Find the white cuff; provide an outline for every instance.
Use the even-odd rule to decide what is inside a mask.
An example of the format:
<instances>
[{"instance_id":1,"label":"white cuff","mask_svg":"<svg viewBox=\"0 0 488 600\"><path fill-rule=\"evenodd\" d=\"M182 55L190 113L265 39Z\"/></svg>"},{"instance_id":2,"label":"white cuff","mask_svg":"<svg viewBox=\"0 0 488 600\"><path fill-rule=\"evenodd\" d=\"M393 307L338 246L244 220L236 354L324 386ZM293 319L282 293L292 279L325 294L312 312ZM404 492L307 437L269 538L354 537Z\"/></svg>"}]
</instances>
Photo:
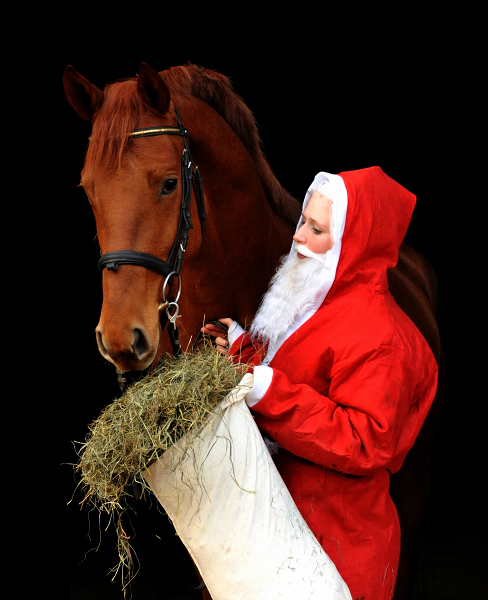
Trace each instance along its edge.
<instances>
[{"instance_id":1,"label":"white cuff","mask_svg":"<svg viewBox=\"0 0 488 600\"><path fill-rule=\"evenodd\" d=\"M233 344L245 331L235 320L231 325L228 330L228 335L227 335L229 343L229 346L232 346Z\"/></svg>"},{"instance_id":2,"label":"white cuff","mask_svg":"<svg viewBox=\"0 0 488 600\"><path fill-rule=\"evenodd\" d=\"M254 380L253 387L247 395L245 400L247 405L251 407L257 404L265 395L271 383L273 375L273 370L271 367L263 365L258 365L253 369Z\"/></svg>"}]
</instances>

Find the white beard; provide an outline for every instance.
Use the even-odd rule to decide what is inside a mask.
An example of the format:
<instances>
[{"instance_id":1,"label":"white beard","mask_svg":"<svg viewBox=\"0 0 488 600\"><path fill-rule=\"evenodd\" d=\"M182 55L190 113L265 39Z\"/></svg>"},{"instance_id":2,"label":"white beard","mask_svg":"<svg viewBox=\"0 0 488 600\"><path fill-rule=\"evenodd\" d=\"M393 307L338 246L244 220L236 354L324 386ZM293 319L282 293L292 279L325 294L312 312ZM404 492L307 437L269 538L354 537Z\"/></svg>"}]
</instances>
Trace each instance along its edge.
<instances>
[{"instance_id":1,"label":"white beard","mask_svg":"<svg viewBox=\"0 0 488 600\"><path fill-rule=\"evenodd\" d=\"M317 293L321 284L320 274L323 269L323 255L302 259L298 259L295 246L291 253L281 259L281 263L276 273L271 280L269 288L262 300L249 331L253 337L261 337L264 342L274 343L290 326L304 310Z\"/></svg>"}]
</instances>

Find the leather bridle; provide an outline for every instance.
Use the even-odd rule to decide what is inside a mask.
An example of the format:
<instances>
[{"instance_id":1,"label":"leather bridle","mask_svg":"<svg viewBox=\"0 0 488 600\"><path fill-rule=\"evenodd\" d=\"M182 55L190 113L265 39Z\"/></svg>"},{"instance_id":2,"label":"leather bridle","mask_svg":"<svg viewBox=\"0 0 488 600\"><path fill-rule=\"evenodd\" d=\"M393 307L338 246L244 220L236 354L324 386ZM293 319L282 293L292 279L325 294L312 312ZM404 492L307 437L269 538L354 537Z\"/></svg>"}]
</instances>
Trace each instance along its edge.
<instances>
[{"instance_id":1,"label":"leather bridle","mask_svg":"<svg viewBox=\"0 0 488 600\"><path fill-rule=\"evenodd\" d=\"M100 270L104 269L116 271L120 265L125 264L142 266L163 275L165 279L163 286L163 298L159 307L160 311L165 310L166 317L162 316L161 326L163 330L169 320L168 331L175 356L179 356L181 352L176 324L176 319L178 315L178 308L177 304L181 289L180 275L182 266L183 256L187 246L189 230L193 228L190 211L192 187L193 183L201 228L202 242L205 234L205 223L206 217L202 179L198 167L194 165L187 141L189 133L183 126L178 110L174 107L177 122L179 126L160 126L134 130L128 135L133 138L163 135L177 135L182 137L184 146L181 161L181 176L182 194L178 224L176 235L167 261L151 254L130 250L126 250L104 253L97 263ZM178 291L176 299L170 297L166 298L166 288L169 284L170 295L173 277L178 277ZM172 315L170 309L174 310Z\"/></svg>"}]
</instances>

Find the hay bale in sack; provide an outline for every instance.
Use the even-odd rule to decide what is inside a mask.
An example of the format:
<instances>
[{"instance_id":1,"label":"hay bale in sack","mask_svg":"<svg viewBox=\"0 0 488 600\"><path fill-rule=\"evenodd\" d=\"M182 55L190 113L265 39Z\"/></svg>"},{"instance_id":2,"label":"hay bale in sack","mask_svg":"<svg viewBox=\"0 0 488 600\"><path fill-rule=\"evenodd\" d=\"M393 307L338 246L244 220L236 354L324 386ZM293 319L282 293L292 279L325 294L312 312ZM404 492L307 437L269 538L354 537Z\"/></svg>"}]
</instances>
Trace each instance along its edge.
<instances>
[{"instance_id":1,"label":"hay bale in sack","mask_svg":"<svg viewBox=\"0 0 488 600\"><path fill-rule=\"evenodd\" d=\"M79 450L79 461L76 466L84 496L82 503L108 514L116 526L118 541L119 563L114 569L115 577L120 570L125 587L132 577L133 561L129 537L123 528L123 517L128 507L128 497L134 494L132 483L137 482L141 485L143 494L145 489L149 490L140 473L168 449L173 447L192 429L199 431L209 414L238 383L246 369L245 365L236 365L219 354L211 344L206 343L196 353L186 353L177 359L169 355L165 356L155 370L128 388L121 397L113 401L89 427L89 434ZM178 447L184 451L180 442Z\"/></svg>"},{"instance_id":2,"label":"hay bale in sack","mask_svg":"<svg viewBox=\"0 0 488 600\"><path fill-rule=\"evenodd\" d=\"M252 374L246 374L240 383L212 413L199 431L191 431L181 443L165 452L143 475L167 513L198 568L214 600L246 600L253 598L271 600L352 600L348 589L334 565L322 548L300 514L274 464L244 399L252 385Z\"/></svg>"}]
</instances>

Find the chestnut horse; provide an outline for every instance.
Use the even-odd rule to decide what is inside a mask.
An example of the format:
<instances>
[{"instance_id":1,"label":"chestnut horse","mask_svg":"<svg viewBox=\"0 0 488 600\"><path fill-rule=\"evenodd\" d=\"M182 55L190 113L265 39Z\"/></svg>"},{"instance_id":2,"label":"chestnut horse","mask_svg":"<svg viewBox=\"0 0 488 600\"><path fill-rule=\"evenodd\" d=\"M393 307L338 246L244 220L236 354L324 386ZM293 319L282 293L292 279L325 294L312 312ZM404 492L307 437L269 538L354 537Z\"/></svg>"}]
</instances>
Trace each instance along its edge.
<instances>
[{"instance_id":1,"label":"chestnut horse","mask_svg":"<svg viewBox=\"0 0 488 600\"><path fill-rule=\"evenodd\" d=\"M163 331L160 319L162 311L175 318L176 307L167 308L172 279L174 297L181 284L177 321L182 347L187 349L205 321L229 315L244 325L250 322L282 255L288 252L301 209L299 203L279 185L262 153L253 114L233 91L227 78L216 72L191 65L171 68L159 73L142 62L138 77L114 83L101 91L69 65L63 73L66 97L80 118L92 121L92 131L81 179L94 213L102 256L103 303L96 335L100 353L121 371L145 369L171 348L170 339ZM439 360L441 349L436 318L436 279L427 262L410 247L402 245L398 266L389 273L390 288L397 302L417 325ZM432 444L432 427L427 424L398 475L400 497L391 483L401 521L404 542L396 598L406 597L401 584L402 571L410 579L413 539L425 507L425 457ZM198 214L202 225L191 230L193 216ZM193 185L184 173L193 173L194 194L189 194Z\"/></svg>"}]
</instances>

